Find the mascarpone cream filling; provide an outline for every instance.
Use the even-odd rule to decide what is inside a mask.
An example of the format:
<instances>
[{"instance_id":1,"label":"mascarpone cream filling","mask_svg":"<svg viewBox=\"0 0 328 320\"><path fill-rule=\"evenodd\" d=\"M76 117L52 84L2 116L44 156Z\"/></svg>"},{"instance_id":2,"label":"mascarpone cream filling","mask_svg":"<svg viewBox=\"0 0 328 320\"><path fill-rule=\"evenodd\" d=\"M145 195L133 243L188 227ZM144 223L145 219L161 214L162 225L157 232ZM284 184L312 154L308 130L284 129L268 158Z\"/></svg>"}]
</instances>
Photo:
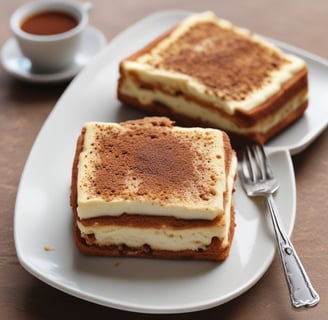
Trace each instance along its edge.
<instances>
[{"instance_id":1,"label":"mascarpone cream filling","mask_svg":"<svg viewBox=\"0 0 328 320\"><path fill-rule=\"evenodd\" d=\"M209 228L198 228L183 230L148 228L146 229L140 228L109 226L84 226L78 221L78 227L81 231L82 237L89 234L93 234L95 238L95 244L100 246L117 245L115 246L124 245L133 248L141 247L146 244L150 246L152 249L163 250L170 250L175 251L189 249L193 250L204 249L211 243L213 237L217 237L221 239L227 238L227 226L220 226ZM227 241L223 241L223 246L228 245Z\"/></svg>"},{"instance_id":2,"label":"mascarpone cream filling","mask_svg":"<svg viewBox=\"0 0 328 320\"><path fill-rule=\"evenodd\" d=\"M248 134L260 132L264 133L268 131L296 109L308 99L308 92L302 92L289 101L284 104L280 111L263 119L253 126L249 127L240 127L214 110L207 108L196 102L185 98L183 95L175 96L156 89L149 90L141 88L139 84L135 83L134 79L127 74L122 82L120 90L124 95L135 98L143 105L149 105L156 101L163 104L175 113L193 118L197 118L204 122L217 126L219 125L221 129L242 134ZM206 100L205 94L202 99Z\"/></svg>"},{"instance_id":3,"label":"mascarpone cream filling","mask_svg":"<svg viewBox=\"0 0 328 320\"><path fill-rule=\"evenodd\" d=\"M83 221L77 221L77 225L83 237L87 239L89 235L92 235L92 243L100 246L117 245L125 245L134 248L141 247L146 244L153 249L162 250L170 250L174 251L190 249L192 250L205 249L211 242L214 237L219 238L222 242L222 246L227 246L229 243L229 234L231 218L232 194L234 183L234 173L237 167L237 161L235 157L232 160L230 172L227 182L227 200L225 203L225 219L216 225L208 227L199 227L187 229L171 229L166 226L159 228L141 228L125 226L107 226L94 224L90 226L83 225Z\"/></svg>"},{"instance_id":4,"label":"mascarpone cream filling","mask_svg":"<svg viewBox=\"0 0 328 320\"><path fill-rule=\"evenodd\" d=\"M217 155L217 150L224 150L223 140L222 136L217 130L211 129L185 128L171 128L176 132L181 131L190 135L204 135L209 134L214 136L212 140L213 145L209 150L197 145L197 152L202 154L210 160L203 164L207 166L205 172L201 171L197 174L197 183L205 182L210 180L209 175L214 174L216 181L212 188L216 193L208 200L203 200L194 196L198 191L195 185L196 181L190 181L187 188L183 188L183 196L176 197L169 192L167 200L155 198L150 198L147 194L143 195L138 194L139 185L141 185L142 180L142 176L140 177L141 181L134 180L133 170L125 172L125 180L122 182L125 187L121 194L116 195L110 199L106 199L101 195L95 193L89 194L92 187L92 180L98 160L97 152L93 152L96 139L96 130L93 123L88 123L85 125L86 131L84 138L84 147L79 157L77 187L77 214L80 219L85 219L102 216L118 216L124 213L131 214L151 215L158 216L171 216L183 219L204 219L211 220L220 215L224 214L224 202L223 195L227 188L226 183L226 179L231 179L231 177L226 177L225 168L225 163L226 159L224 154ZM234 178L234 171L230 171L230 175ZM109 124L115 127L115 124ZM197 163L193 165L197 167Z\"/></svg>"}]
</instances>

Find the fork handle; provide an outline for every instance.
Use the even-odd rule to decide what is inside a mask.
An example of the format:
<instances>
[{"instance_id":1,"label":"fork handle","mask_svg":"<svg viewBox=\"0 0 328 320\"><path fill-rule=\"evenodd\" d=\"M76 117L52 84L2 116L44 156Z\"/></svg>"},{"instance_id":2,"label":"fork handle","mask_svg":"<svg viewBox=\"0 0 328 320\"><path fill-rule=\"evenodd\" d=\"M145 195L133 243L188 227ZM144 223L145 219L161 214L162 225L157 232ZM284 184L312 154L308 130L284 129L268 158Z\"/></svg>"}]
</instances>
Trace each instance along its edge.
<instances>
[{"instance_id":1,"label":"fork handle","mask_svg":"<svg viewBox=\"0 0 328 320\"><path fill-rule=\"evenodd\" d=\"M308 276L299 258L280 221L277 208L273 199L272 195L267 195L267 204L269 209L275 232L280 255L283 265L292 304L294 308L307 308L316 306L320 300L319 296L312 286Z\"/></svg>"}]
</instances>

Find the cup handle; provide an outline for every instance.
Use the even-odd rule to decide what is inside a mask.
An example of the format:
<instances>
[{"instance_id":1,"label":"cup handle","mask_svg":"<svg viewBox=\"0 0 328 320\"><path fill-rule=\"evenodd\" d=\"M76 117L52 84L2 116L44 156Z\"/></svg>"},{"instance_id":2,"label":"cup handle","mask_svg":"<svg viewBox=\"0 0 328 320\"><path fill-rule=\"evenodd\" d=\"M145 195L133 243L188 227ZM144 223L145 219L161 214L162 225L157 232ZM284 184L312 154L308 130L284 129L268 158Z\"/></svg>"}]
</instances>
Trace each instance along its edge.
<instances>
[{"instance_id":1,"label":"cup handle","mask_svg":"<svg viewBox=\"0 0 328 320\"><path fill-rule=\"evenodd\" d=\"M90 14L90 13L93 8L93 4L90 2L86 2L81 4L82 10L83 10L87 13Z\"/></svg>"}]
</instances>

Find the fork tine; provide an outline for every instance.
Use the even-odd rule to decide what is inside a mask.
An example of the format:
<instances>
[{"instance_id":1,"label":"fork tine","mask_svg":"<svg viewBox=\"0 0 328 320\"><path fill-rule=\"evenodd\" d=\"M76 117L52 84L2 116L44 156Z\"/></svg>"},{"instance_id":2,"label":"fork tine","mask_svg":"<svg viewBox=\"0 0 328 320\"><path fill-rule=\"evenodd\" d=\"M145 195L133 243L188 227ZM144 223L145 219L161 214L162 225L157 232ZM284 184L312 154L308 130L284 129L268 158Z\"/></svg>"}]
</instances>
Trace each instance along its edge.
<instances>
[{"instance_id":1,"label":"fork tine","mask_svg":"<svg viewBox=\"0 0 328 320\"><path fill-rule=\"evenodd\" d=\"M268 179L274 178L273 177L273 172L271 168L271 166L264 149L263 145L257 145L257 150L259 158L259 160L261 164L261 169L263 173L263 179L269 178Z\"/></svg>"},{"instance_id":2,"label":"fork tine","mask_svg":"<svg viewBox=\"0 0 328 320\"><path fill-rule=\"evenodd\" d=\"M265 179L267 175L266 176L266 171L267 161L265 153L262 145L257 145L257 144L252 146L252 150L254 154L255 159L259 170L260 179Z\"/></svg>"},{"instance_id":3,"label":"fork tine","mask_svg":"<svg viewBox=\"0 0 328 320\"><path fill-rule=\"evenodd\" d=\"M244 154L245 160L248 166L251 180L254 182L258 180L260 176L261 179L262 177L261 168L259 165L258 156L255 148L252 146L247 145L244 150Z\"/></svg>"},{"instance_id":4,"label":"fork tine","mask_svg":"<svg viewBox=\"0 0 328 320\"><path fill-rule=\"evenodd\" d=\"M246 146L243 150L242 154L241 155L241 159L240 164L242 176L244 179L248 179L252 181L254 181L253 169L252 168L250 158L249 151Z\"/></svg>"},{"instance_id":5,"label":"fork tine","mask_svg":"<svg viewBox=\"0 0 328 320\"><path fill-rule=\"evenodd\" d=\"M255 181L256 177L255 172L254 162L253 164L251 150L248 145L244 148L244 152L243 155L246 165L248 169L249 174L249 178L253 181Z\"/></svg>"}]
</instances>

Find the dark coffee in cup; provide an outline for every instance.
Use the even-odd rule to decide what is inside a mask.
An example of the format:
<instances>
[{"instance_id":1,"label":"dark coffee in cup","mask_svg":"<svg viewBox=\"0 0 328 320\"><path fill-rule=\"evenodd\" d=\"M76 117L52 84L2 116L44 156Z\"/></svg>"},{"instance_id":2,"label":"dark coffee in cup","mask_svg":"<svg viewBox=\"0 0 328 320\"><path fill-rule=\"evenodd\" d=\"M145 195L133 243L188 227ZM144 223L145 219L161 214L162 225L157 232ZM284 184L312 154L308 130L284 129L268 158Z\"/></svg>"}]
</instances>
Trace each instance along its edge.
<instances>
[{"instance_id":1,"label":"dark coffee in cup","mask_svg":"<svg viewBox=\"0 0 328 320\"><path fill-rule=\"evenodd\" d=\"M66 32L76 27L79 21L73 16L61 11L44 11L46 12L41 12L28 17L21 24L21 29L26 32L31 34L40 35L51 35Z\"/></svg>"}]
</instances>

